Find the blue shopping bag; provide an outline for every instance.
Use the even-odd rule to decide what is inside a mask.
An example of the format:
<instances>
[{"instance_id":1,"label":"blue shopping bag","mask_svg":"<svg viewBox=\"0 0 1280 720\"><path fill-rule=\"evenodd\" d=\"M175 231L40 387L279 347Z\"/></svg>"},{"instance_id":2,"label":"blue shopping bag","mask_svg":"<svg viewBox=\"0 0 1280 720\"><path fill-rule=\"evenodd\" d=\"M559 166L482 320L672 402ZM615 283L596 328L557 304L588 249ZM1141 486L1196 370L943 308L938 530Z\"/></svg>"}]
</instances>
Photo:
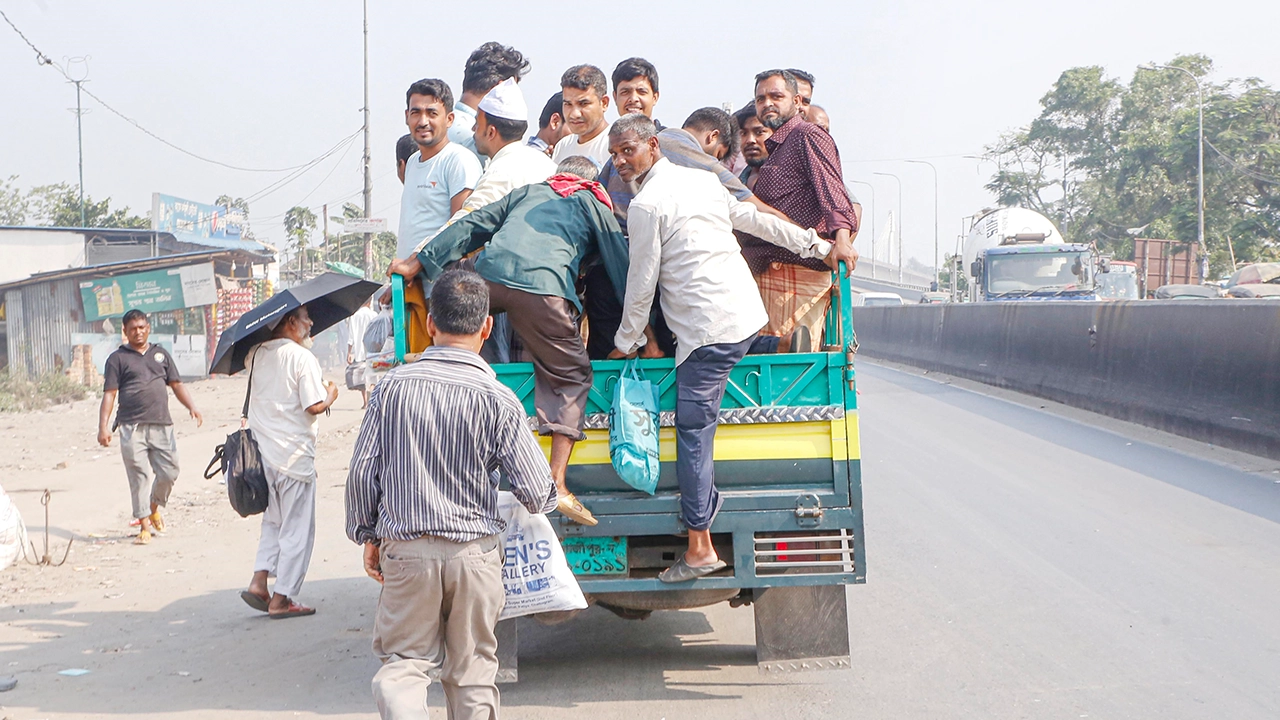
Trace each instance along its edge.
<instances>
[{"instance_id":1,"label":"blue shopping bag","mask_svg":"<svg viewBox=\"0 0 1280 720\"><path fill-rule=\"evenodd\" d=\"M616 473L629 485L650 495L654 494L658 483L660 470L659 441L659 390L657 384L644 379L639 373L636 359L626 363L615 385L609 417L611 461Z\"/></svg>"}]
</instances>

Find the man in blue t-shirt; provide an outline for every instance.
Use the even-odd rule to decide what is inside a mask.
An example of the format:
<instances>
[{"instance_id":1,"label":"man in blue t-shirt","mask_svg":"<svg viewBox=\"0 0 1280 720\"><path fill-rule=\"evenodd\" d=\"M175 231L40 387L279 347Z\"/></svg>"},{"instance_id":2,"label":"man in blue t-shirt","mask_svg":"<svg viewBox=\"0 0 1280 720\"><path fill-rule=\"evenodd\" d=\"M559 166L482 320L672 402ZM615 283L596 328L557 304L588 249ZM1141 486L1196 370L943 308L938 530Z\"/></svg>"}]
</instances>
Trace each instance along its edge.
<instances>
[{"instance_id":1,"label":"man in blue t-shirt","mask_svg":"<svg viewBox=\"0 0 1280 720\"><path fill-rule=\"evenodd\" d=\"M123 331L127 341L109 356L104 366L104 389L99 416L98 443L104 447L109 446L114 428L108 425L117 394L120 401L115 425L120 429L121 448L132 496L132 512L141 529L134 543L143 544L150 542L152 531L163 532L164 524L158 508L165 506L179 471L176 443L169 411L167 386L200 426L204 420L182 382L172 356L162 347L148 343L151 327L147 314L134 308L123 315Z\"/></svg>"},{"instance_id":2,"label":"man in blue t-shirt","mask_svg":"<svg viewBox=\"0 0 1280 720\"><path fill-rule=\"evenodd\" d=\"M406 123L419 150L406 163L404 188L402 196L396 258L403 259L411 256L457 212L475 187L482 172L480 162L473 152L449 140L448 132L454 121L454 100L449 86L440 79L423 79L412 84L406 94Z\"/></svg>"}]
</instances>

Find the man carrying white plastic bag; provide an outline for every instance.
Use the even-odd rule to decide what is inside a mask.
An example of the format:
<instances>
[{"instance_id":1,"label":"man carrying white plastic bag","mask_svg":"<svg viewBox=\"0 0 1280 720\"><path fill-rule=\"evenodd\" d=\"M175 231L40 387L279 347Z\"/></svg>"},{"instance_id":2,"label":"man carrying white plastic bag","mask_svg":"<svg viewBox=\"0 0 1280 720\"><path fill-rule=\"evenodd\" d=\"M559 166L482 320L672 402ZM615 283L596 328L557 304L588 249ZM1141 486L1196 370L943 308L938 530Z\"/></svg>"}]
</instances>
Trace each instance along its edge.
<instances>
[{"instance_id":1,"label":"man carrying white plastic bag","mask_svg":"<svg viewBox=\"0 0 1280 720\"><path fill-rule=\"evenodd\" d=\"M522 503L510 492L500 492L498 510L507 526L503 534L504 561L502 574L505 594L505 605L500 616L501 620L537 614L554 613L585 609L587 602L569 567L559 540L545 515L529 513Z\"/></svg>"},{"instance_id":2,"label":"man carrying white plastic bag","mask_svg":"<svg viewBox=\"0 0 1280 720\"><path fill-rule=\"evenodd\" d=\"M426 701L430 675L438 671L451 720L498 718L496 625L505 605L503 519L499 512L498 472L505 476L520 505L535 518L556 508L557 494L546 458L528 427L523 408L478 354L492 327L486 282L474 272L453 270L440 275L432 289L428 329L434 342L416 362L393 369L373 390L351 460L346 493L347 535L364 547L365 572L383 585L375 619L373 649L384 664L372 680L374 697L382 718L427 718Z\"/></svg>"}]
</instances>

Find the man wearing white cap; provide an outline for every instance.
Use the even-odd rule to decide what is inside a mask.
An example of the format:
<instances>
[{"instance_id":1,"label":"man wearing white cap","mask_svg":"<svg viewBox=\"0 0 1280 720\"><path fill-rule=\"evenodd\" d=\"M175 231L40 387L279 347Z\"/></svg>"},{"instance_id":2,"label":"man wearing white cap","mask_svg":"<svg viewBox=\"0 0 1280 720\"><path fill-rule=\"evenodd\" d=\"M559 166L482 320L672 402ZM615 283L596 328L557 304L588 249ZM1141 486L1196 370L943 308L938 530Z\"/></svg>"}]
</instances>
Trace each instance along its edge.
<instances>
[{"instance_id":1,"label":"man wearing white cap","mask_svg":"<svg viewBox=\"0 0 1280 720\"><path fill-rule=\"evenodd\" d=\"M489 158L489 162L479 180L475 189L459 211L450 218L449 225L466 214L500 199L516 188L544 181L556 172L556 164L544 154L520 142L528 129L528 109L519 86L514 78L509 78L489 91L478 105L474 136L477 152Z\"/></svg>"}]
</instances>

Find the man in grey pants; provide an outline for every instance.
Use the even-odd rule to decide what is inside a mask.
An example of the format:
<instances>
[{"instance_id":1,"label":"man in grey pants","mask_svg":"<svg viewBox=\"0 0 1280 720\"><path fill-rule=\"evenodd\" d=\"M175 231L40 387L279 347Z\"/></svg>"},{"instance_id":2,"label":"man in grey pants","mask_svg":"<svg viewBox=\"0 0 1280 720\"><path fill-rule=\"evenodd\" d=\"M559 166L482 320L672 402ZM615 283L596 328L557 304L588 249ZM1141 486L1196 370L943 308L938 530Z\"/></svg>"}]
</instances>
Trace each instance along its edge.
<instances>
[{"instance_id":1,"label":"man in grey pants","mask_svg":"<svg viewBox=\"0 0 1280 720\"><path fill-rule=\"evenodd\" d=\"M113 429L108 426L117 395L120 401L116 423L120 428L122 454L131 491L133 516L140 528L135 544L150 543L152 531L163 532L164 524L159 508L165 506L179 471L176 443L168 406L167 385L200 426L203 418L183 384L173 359L163 347L149 343L151 327L147 314L134 308L123 315L123 331L127 341L109 356L104 366L104 390L99 413L98 443L104 447L109 446Z\"/></svg>"},{"instance_id":2,"label":"man in grey pants","mask_svg":"<svg viewBox=\"0 0 1280 720\"><path fill-rule=\"evenodd\" d=\"M527 425L522 405L478 354L492 327L487 282L478 274L464 270L448 270L434 280L427 326L433 342L416 362L396 368L374 387L350 463L346 494L347 536L364 547L365 572L383 585L375 618L373 650L384 664L373 679L373 693L382 719L425 719L430 672L438 671L450 720L497 720L499 703L496 625L504 603L502 522L497 510L497 470L507 477L512 492L531 513L547 513L556 507L557 493L546 458Z\"/></svg>"}]
</instances>

